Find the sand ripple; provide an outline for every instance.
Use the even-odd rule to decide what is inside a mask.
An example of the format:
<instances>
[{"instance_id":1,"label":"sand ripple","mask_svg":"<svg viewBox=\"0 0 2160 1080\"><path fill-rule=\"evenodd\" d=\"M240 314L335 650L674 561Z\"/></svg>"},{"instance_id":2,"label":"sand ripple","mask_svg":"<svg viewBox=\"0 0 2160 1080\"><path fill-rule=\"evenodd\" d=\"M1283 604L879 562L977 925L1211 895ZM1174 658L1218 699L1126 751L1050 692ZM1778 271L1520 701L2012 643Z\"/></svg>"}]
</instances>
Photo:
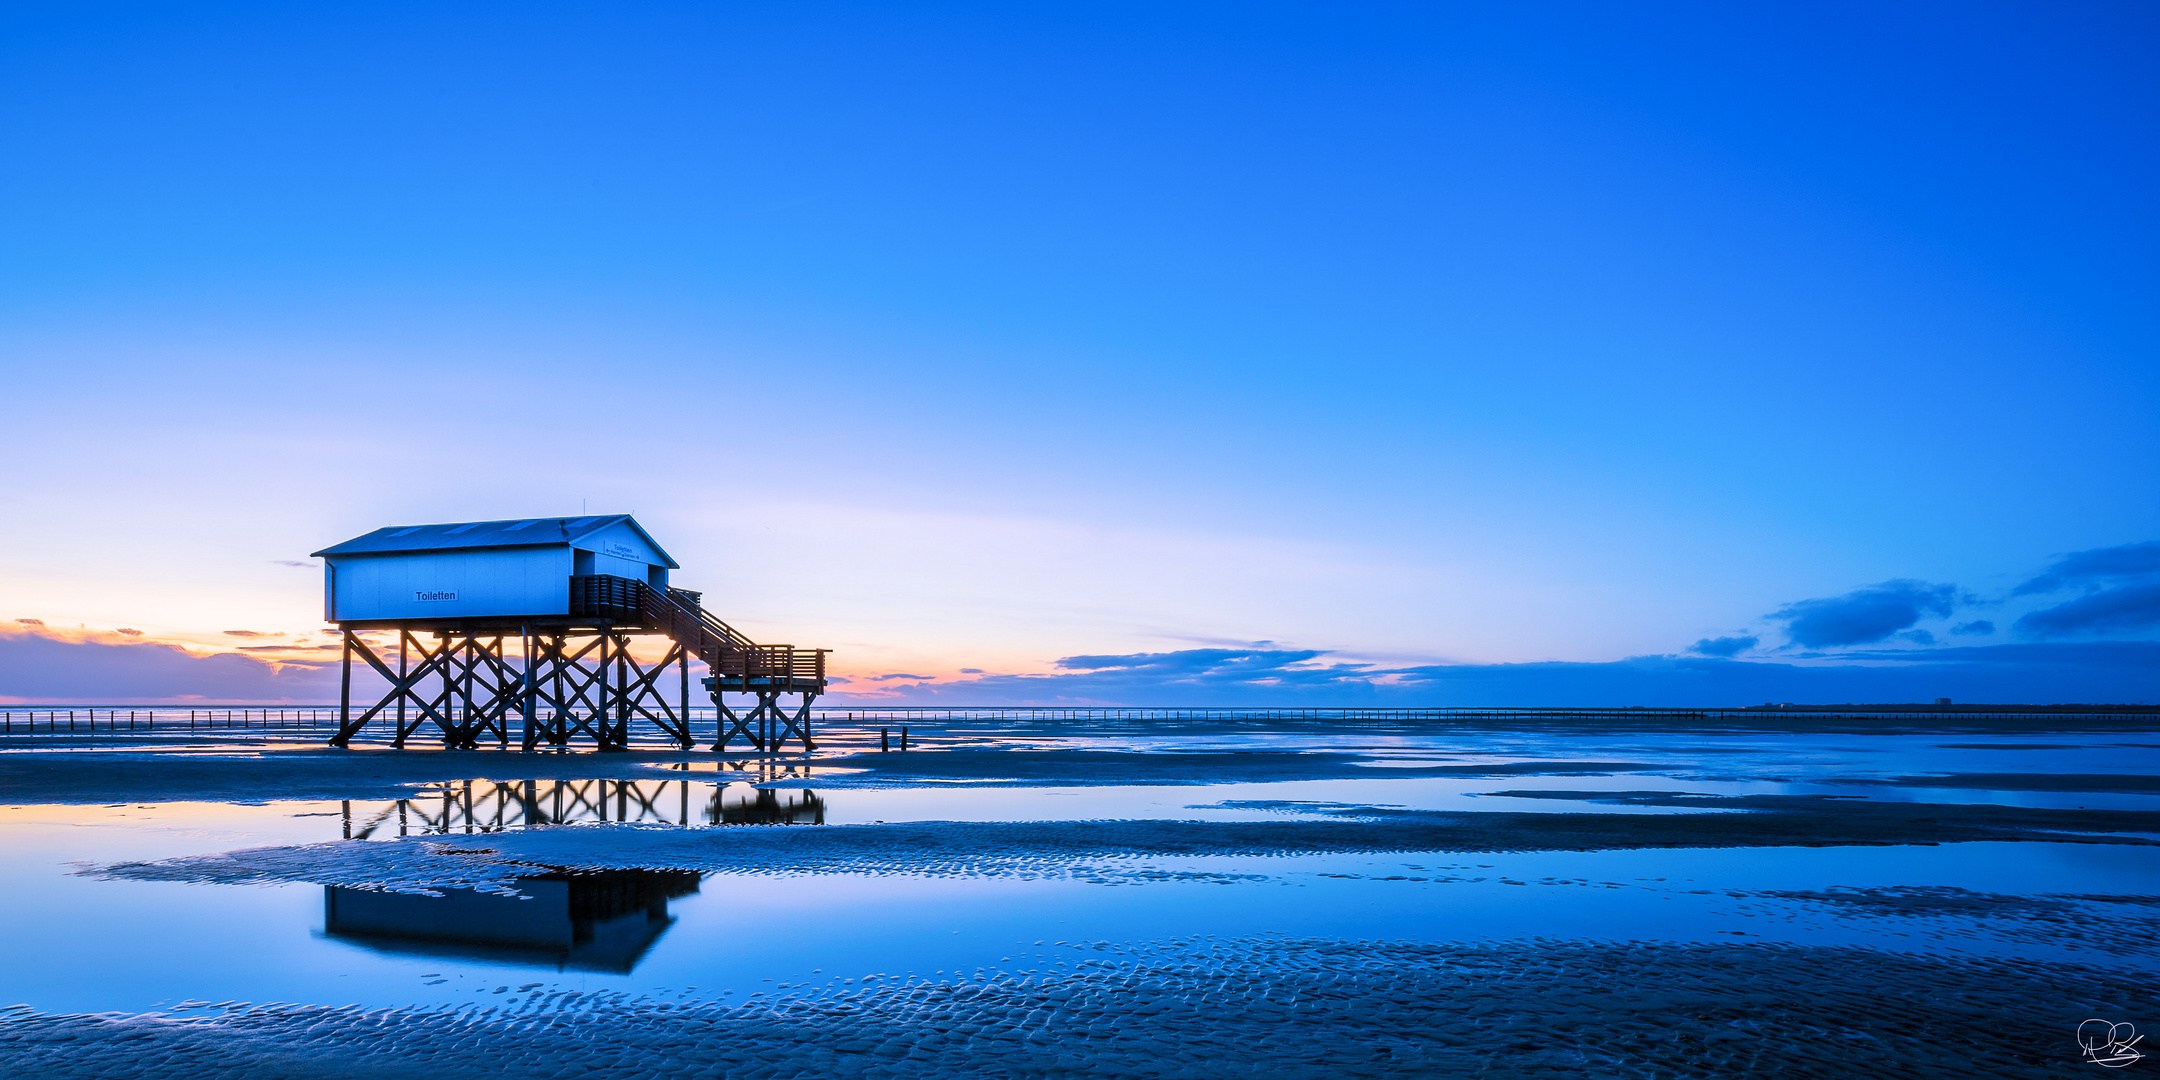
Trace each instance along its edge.
<instances>
[{"instance_id":1,"label":"sand ripple","mask_svg":"<svg viewBox=\"0 0 2160 1080\"><path fill-rule=\"evenodd\" d=\"M867 972L856 983L724 1003L533 991L497 1006L365 1010L308 1005L233 1005L216 1018L0 1012L0 1070L11 1076L305 1078L385 1075L388 1070L531 1076L702 1077L1127 1076L1131 1077L1554 1076L2026 1077L2059 1075L2077 1067L2072 1032L2084 1017L2142 1015L2151 993L2131 979L2072 965L1958 960L1856 949L1530 942L1508 946L1265 938L1097 946L1085 959L1047 969L999 970L932 980Z\"/></svg>"}]
</instances>

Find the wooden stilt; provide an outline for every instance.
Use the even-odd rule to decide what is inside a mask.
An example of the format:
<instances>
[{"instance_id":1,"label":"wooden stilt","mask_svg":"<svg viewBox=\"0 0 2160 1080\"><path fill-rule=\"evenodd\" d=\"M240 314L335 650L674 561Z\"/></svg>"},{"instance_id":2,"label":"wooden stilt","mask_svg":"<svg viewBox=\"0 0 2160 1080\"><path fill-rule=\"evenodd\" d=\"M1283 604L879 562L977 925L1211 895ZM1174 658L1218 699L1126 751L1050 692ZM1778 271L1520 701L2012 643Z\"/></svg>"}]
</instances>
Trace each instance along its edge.
<instances>
[{"instance_id":1,"label":"wooden stilt","mask_svg":"<svg viewBox=\"0 0 2160 1080\"><path fill-rule=\"evenodd\" d=\"M695 657L714 674L704 682L716 709L714 750L725 751L740 740L760 754L778 753L792 745L814 750L811 705L824 687L824 651L756 645L700 608L696 596L624 579L578 576L572 579L573 616L559 623L525 618L504 624L462 620L387 626L398 634L398 656L393 668L359 634L368 624L343 626L338 733L330 741L342 747L381 716L397 748L431 725L447 749L473 749L488 735L507 749L513 714L520 726L520 747L565 746L583 736L604 750L627 749L633 724L643 720L684 750L696 745L689 666ZM363 709L353 709L350 681L355 658L390 684L379 700ZM631 634L658 633L669 638L667 650L648 666L632 652ZM745 693L754 703L741 713L724 701L726 693ZM514 632L521 650L514 660L506 644Z\"/></svg>"}]
</instances>

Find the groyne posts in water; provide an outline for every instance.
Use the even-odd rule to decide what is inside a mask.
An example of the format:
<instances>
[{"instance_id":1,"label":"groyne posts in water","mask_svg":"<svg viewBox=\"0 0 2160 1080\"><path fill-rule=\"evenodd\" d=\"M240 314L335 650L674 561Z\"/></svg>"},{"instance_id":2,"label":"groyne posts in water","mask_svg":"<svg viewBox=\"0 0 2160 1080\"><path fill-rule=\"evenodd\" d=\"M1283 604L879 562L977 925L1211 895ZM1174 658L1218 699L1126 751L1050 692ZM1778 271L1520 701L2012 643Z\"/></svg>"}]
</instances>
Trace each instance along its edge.
<instances>
[{"instance_id":1,"label":"groyne posts in water","mask_svg":"<svg viewBox=\"0 0 2160 1080\"><path fill-rule=\"evenodd\" d=\"M111 731L159 731L158 709L79 708L75 709L50 708L0 711L0 734L22 734ZM187 730L230 728L315 728L323 725L330 710L322 708L297 708L237 707L224 709L189 709L184 723L178 719L179 709L167 710L165 731L183 727ZM38 726L42 712L43 727Z\"/></svg>"},{"instance_id":2,"label":"groyne posts in water","mask_svg":"<svg viewBox=\"0 0 2160 1080\"><path fill-rule=\"evenodd\" d=\"M951 725L1048 723L1296 725L1452 724L1472 729L1500 726L1618 729L1648 725L1678 725L1745 730L1788 724L1816 727L1826 724L1870 731L1906 728L2038 731L2082 724L2099 731L2160 721L2160 706L1946 707L1915 706L1759 707L1732 709L1241 708L853 706L815 710L794 720L835 728L834 741L853 747L891 751L893 728L900 728L900 750L912 749L916 741L906 723ZM76 704L0 707L0 734L12 736L124 732L174 732L259 729L269 738L296 737L338 727L336 706L136 708ZM663 707L658 715L683 726L744 722L750 718L709 706L676 706L672 715ZM486 719L467 712L461 701L437 699L430 702L457 726L479 727ZM608 724L624 737L622 710L610 701ZM655 668L622 679L630 690L648 681ZM472 713L490 711L476 698Z\"/></svg>"},{"instance_id":3,"label":"groyne posts in water","mask_svg":"<svg viewBox=\"0 0 2160 1080\"><path fill-rule=\"evenodd\" d=\"M2118 723L2128 718L2160 716L2160 707L2131 705L2019 706L1972 706L1886 704L1835 706L1773 705L1727 708L1663 708L1355 707L1331 708L1212 707L924 706L851 705L844 714L847 723L884 727L897 720L950 723L1013 722L1074 723L1108 722L1185 723L1455 723L1474 726L1515 725L1581 725L1616 728L1644 724L1722 724L1750 728L1778 722L1805 724L1829 721L1858 721L1889 725L1901 723L1918 726L2015 724L2039 721ZM833 710L820 710L817 717L825 724L840 718Z\"/></svg>"}]
</instances>

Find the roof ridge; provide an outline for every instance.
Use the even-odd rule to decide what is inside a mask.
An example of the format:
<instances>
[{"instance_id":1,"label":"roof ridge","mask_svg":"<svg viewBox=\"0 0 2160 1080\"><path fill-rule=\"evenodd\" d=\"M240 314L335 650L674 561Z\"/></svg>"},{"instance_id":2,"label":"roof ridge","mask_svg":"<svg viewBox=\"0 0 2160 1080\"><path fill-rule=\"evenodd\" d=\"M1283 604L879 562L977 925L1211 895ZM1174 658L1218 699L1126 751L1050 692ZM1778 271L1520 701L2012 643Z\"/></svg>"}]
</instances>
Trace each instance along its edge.
<instances>
[{"instance_id":1,"label":"roof ridge","mask_svg":"<svg viewBox=\"0 0 2160 1080\"><path fill-rule=\"evenodd\" d=\"M463 522L442 522L414 525L387 525L313 553L311 556L414 553L443 550L549 546L572 543L595 532L626 522L670 569L680 566L630 513L516 518ZM559 526L553 534L545 529L527 532L532 526L551 521Z\"/></svg>"}]
</instances>

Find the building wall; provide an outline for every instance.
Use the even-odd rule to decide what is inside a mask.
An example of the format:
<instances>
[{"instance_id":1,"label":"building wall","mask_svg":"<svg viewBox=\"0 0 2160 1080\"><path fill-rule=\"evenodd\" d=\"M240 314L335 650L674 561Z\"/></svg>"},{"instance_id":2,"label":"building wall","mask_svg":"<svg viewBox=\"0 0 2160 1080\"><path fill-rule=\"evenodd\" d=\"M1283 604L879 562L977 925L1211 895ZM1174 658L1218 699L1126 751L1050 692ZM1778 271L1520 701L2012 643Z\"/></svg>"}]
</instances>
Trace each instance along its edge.
<instances>
[{"instance_id":1,"label":"building wall","mask_svg":"<svg viewBox=\"0 0 2160 1080\"><path fill-rule=\"evenodd\" d=\"M334 604L330 616L333 621L560 615L568 614L568 578L572 570L571 550L565 546L389 555L332 557L329 572ZM644 579L644 564L637 564L633 577Z\"/></svg>"},{"instance_id":2,"label":"building wall","mask_svg":"<svg viewBox=\"0 0 2160 1080\"><path fill-rule=\"evenodd\" d=\"M590 562L591 568L590 573L618 576L643 581L647 579L648 563L614 557L603 553L593 552Z\"/></svg>"},{"instance_id":3,"label":"building wall","mask_svg":"<svg viewBox=\"0 0 2160 1080\"><path fill-rule=\"evenodd\" d=\"M659 554L633 529L623 522L575 541L575 546L590 555L589 559L579 559L579 572L620 576L658 586L667 585L666 569Z\"/></svg>"}]
</instances>

